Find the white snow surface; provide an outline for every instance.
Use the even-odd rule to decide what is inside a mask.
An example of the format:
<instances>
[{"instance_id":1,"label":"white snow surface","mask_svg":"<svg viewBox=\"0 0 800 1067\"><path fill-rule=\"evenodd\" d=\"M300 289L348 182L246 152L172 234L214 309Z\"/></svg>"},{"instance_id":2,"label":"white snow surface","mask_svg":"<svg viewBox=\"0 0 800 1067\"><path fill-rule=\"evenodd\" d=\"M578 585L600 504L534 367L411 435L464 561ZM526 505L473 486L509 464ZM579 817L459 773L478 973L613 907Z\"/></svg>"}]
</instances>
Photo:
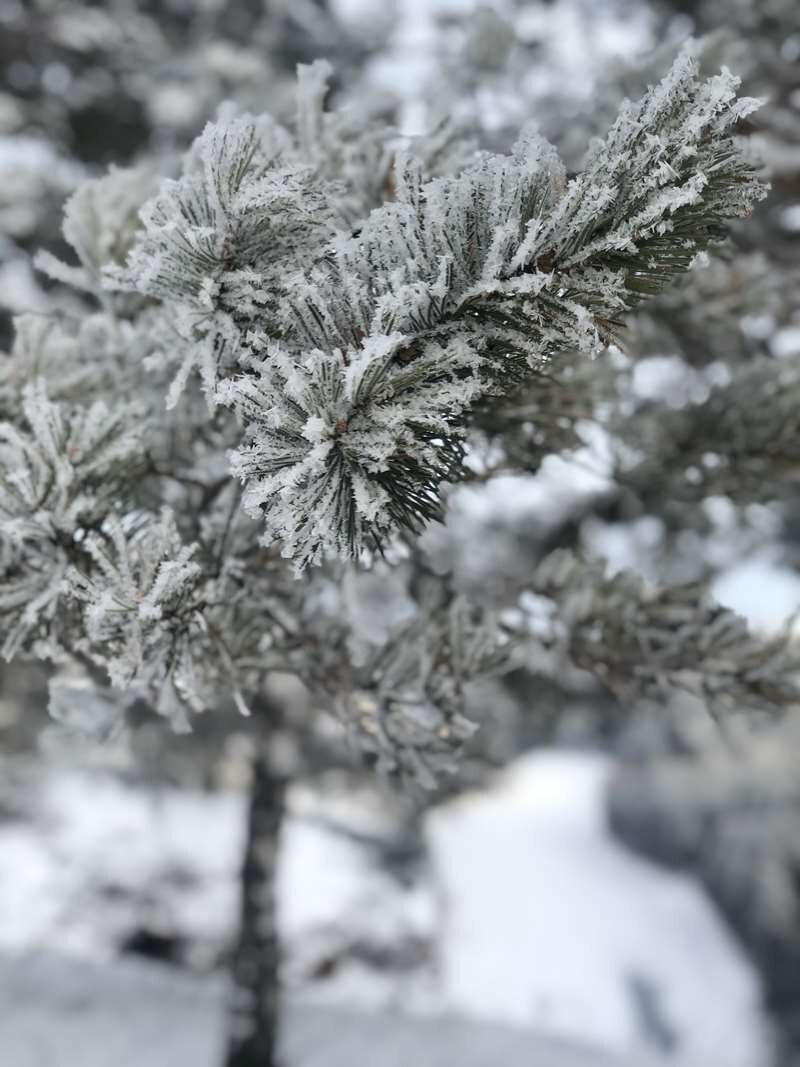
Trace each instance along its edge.
<instances>
[{"instance_id":1,"label":"white snow surface","mask_svg":"<svg viewBox=\"0 0 800 1067\"><path fill-rule=\"evenodd\" d=\"M609 761L601 755L543 751L519 760L490 793L468 795L432 814L428 826L431 852L445 906L445 925L440 940L442 998L446 1008L464 1015L536 1028L537 1032L591 1041L608 1050L642 1057L655 1053L635 1009L630 981L645 982L652 991L660 1017L675 1037L675 1055L664 1062L733 1067L749 1067L766 1062L767 1046L760 1015L758 981L712 906L690 878L664 870L638 858L611 839L604 820L603 793L610 769Z\"/></svg>"},{"instance_id":2,"label":"white snow surface","mask_svg":"<svg viewBox=\"0 0 800 1067\"><path fill-rule=\"evenodd\" d=\"M762 552L740 562L726 570L718 576L713 585L713 592L719 602L745 616L754 628L771 634L780 630L793 618L794 622L793 629L797 633L797 618L800 611L800 578L794 570L773 558L771 552Z\"/></svg>"},{"instance_id":3,"label":"white snow surface","mask_svg":"<svg viewBox=\"0 0 800 1067\"><path fill-rule=\"evenodd\" d=\"M596 1048L592 1063L668 1063L683 1067L760 1067L766 1060L757 980L695 883L635 858L610 837L603 818L603 790L610 765L602 756L545 750L519 761L487 792L466 795L435 810L428 818L429 865L410 886L399 883L355 840L335 834L314 818L322 813L357 830L379 830L383 817L372 793L331 799L296 793L284 836L279 884L281 924L288 954L287 985L309 1007L308 1026L321 1035L337 1033L336 1011L363 1014L364 1042L387 1026L409 1058L388 1059L340 1058L353 1067L506 1063L559 1067L561 1060L513 1058L515 1032L527 1033L533 1057L539 1037ZM24 1049L0 1060L12 1067L94 1067L89 1047L93 1027L119 1028L119 1036L106 1043L104 1066L203 1067L222 1008L203 1009L204 998L222 996L214 981L188 986L177 969L152 972L177 982L172 1001L154 993L151 979L122 994L132 960L116 956L118 941L141 921L182 934L194 947L190 959L202 969L233 936L243 807L239 796L162 789L155 795L105 774L39 767L34 816L0 822L0 956L16 955L0 980L0 1049ZM411 937L429 941L432 957L415 968L392 972L345 956L329 978L314 980L315 965L357 940L389 947ZM676 1046L671 1057L659 1058L631 994L631 979L645 980ZM453 1016L478 1022L474 1059L442 1058L441 1046ZM132 1027L149 1035L148 1055L129 1061L123 1047ZM71 965L108 978L59 983L58 975ZM300 1067L335 1067L310 1047L295 1060ZM176 1013L162 1050L157 1038L168 1003ZM429 1060L418 1050L426 1033L431 1043ZM11 1000L9 968L21 977ZM509 1056L492 1062L489 1049L505 1050ZM86 1035L86 1058L79 1057L79 1033Z\"/></svg>"},{"instance_id":4,"label":"white snow surface","mask_svg":"<svg viewBox=\"0 0 800 1067\"><path fill-rule=\"evenodd\" d=\"M176 975L165 967L127 960L110 967L63 957L38 954L21 958L0 958L0 1001L6 1010L0 1017L0 1043L3 1064L12 1067L174 1067L219 1067L224 1058L224 984L217 979ZM574 1046L534 1037L527 1031L474 1023L460 1019L414 1019L398 1014L348 1012L293 1002L285 1009L282 1044L286 1067L454 1067L569 1067L645 1067Z\"/></svg>"}]
</instances>

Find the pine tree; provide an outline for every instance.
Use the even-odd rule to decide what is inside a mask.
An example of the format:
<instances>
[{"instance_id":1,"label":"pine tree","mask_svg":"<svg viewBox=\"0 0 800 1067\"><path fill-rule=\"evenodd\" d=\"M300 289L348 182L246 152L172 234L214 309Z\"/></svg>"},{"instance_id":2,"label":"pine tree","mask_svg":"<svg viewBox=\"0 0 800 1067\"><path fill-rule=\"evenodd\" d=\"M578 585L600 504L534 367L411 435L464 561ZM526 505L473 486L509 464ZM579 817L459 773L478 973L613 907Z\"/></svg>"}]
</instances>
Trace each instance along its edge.
<instances>
[{"instance_id":1,"label":"pine tree","mask_svg":"<svg viewBox=\"0 0 800 1067\"><path fill-rule=\"evenodd\" d=\"M266 1067L274 1055L276 955L270 884L284 774L270 743L286 726L265 695L273 671L296 673L322 712L333 713L368 760L402 781L432 787L451 769L476 727L467 714L467 693L474 680L538 663L555 678L579 669L627 703L688 692L716 720L777 718L798 701L794 655L785 640L764 641L711 601L704 582L659 588L574 551L556 551L530 570L513 612L466 593L452 575L429 566L419 538L446 514L454 487L534 469L544 454L571 447L577 416L594 404L589 367L615 368L607 352L623 342L623 327L718 248L733 221L748 215L767 190L737 133L759 102L736 94L738 80L726 70L705 78L689 45L659 84L622 108L606 136L592 143L581 172L570 178L555 148L526 128L507 154L479 152L446 123L408 144L383 120L326 108L328 64L300 66L294 122L232 110L207 126L184 156L178 175L160 179L154 166L115 171L82 186L67 204L64 230L77 264L40 256L40 267L85 295L86 311L20 320L0 384L0 612L4 653L84 669L120 709L144 701L182 730L203 710L251 715L260 737L243 912L245 930L259 938L237 955L230 1065ZM351 592L368 571L386 583L385 628L365 634ZM757 496L761 479L748 454L730 450L721 425L719 448L739 481ZM649 451L625 476L649 485Z\"/></svg>"}]
</instances>

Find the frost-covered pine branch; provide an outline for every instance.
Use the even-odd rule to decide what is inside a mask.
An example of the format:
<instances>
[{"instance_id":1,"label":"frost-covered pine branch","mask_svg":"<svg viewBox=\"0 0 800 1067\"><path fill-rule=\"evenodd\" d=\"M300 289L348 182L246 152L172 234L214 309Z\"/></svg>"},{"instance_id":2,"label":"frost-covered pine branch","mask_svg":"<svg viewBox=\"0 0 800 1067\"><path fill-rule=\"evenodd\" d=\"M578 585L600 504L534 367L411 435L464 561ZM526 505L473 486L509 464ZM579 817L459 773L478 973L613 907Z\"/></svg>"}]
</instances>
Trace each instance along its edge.
<instances>
[{"instance_id":1,"label":"frost-covered pine branch","mask_svg":"<svg viewBox=\"0 0 800 1067\"><path fill-rule=\"evenodd\" d=\"M81 189L68 204L65 230L80 264L69 268L45 256L42 267L86 293L99 307L79 316L23 320L0 383L3 454L0 604L8 623L4 650L76 658L180 720L183 708L200 709L229 694L243 710L271 669L296 671L385 766L429 780L470 733L462 714L466 684L506 663L513 640L499 619L449 587L447 576L431 579L436 596L421 600L354 661L353 620L323 612L324 642L313 609L320 587L339 582L352 564L384 551L403 559L403 543L443 513L446 486L464 477L470 443L488 433L536 424L535 454L572 446L574 422L587 411L589 358L617 335L622 316L691 265L699 252L724 235L726 220L747 213L764 190L734 138L736 124L756 103L737 99L730 73L703 81L688 50L660 86L623 110L607 138L593 147L584 172L569 181L553 147L527 130L508 155L478 154L445 123L411 145L374 119L324 108L328 69L323 63L301 70L294 123L230 112L204 129L177 174L155 188L152 167L113 172ZM524 433L506 461L531 470ZM292 582L284 556L303 577Z\"/></svg>"},{"instance_id":2,"label":"frost-covered pine branch","mask_svg":"<svg viewBox=\"0 0 800 1067\"><path fill-rule=\"evenodd\" d=\"M252 312L276 295L247 291L247 329L225 334L224 346L240 369L227 369L214 397L234 409L244 426L244 443L234 457L234 471L246 482L245 503L253 514L263 512L269 538L278 538L300 567L333 553L357 558L402 527L413 531L441 513L441 483L457 479L472 413L529 377L564 349L592 354L617 335L620 315L663 286L672 275L688 270L698 252L724 234L724 220L747 213L765 190L731 137L736 122L756 106L756 101L735 99L735 79L726 72L703 83L687 51L662 84L635 105L626 105L607 139L593 148L584 173L569 183L553 149L533 133L524 135L509 156L482 156L457 175L426 180L418 161L398 157L393 200L373 212L355 235L336 238L311 269L290 273L274 314ZM218 361L206 364L206 388L219 373Z\"/></svg>"},{"instance_id":3,"label":"frost-covered pine branch","mask_svg":"<svg viewBox=\"0 0 800 1067\"><path fill-rule=\"evenodd\" d=\"M509 671L524 658L520 635L506 627L497 613L455 591L449 581L412 567L413 596L387 574L381 575L380 626L369 626L360 618L370 593L360 586L358 572L345 573L339 591L317 604L313 625L306 631L311 650L305 669L306 679L323 704L333 707L356 747L385 774L396 775L434 789L445 775L455 774L463 747L478 727L465 713L466 694L474 681Z\"/></svg>"},{"instance_id":4,"label":"frost-covered pine branch","mask_svg":"<svg viewBox=\"0 0 800 1067\"><path fill-rule=\"evenodd\" d=\"M544 559L534 574L531 590L554 602L552 644L570 663L595 675L613 694L630 705L648 699L666 699L673 691L684 691L701 700L710 715L722 723L730 716L779 717L800 703L800 663L788 633L766 639L751 633L744 618L715 603L702 583L663 587L655 586L626 570L610 575L603 560L588 560L566 550L558 550Z\"/></svg>"},{"instance_id":5,"label":"frost-covered pine branch","mask_svg":"<svg viewBox=\"0 0 800 1067\"><path fill-rule=\"evenodd\" d=\"M800 367L795 359L779 361L763 356L737 367L728 383L713 387L704 401L661 413L655 420L645 407L621 425L620 434L634 445L640 462L620 472L619 479L649 501L661 500L687 504L715 495L732 497L740 504L786 500L800 477L800 449L798 442L800 391Z\"/></svg>"},{"instance_id":6,"label":"frost-covered pine branch","mask_svg":"<svg viewBox=\"0 0 800 1067\"><path fill-rule=\"evenodd\" d=\"M0 593L0 612L5 620L3 653L10 658L35 631L42 615L59 625L56 610L62 582L76 536L103 522L117 495L135 473L141 452L140 413L134 406L119 405L111 410L102 399L83 409L64 408L48 399L43 379L23 390L22 410L26 426L19 428L8 422L0 423L0 543L5 557L4 579Z\"/></svg>"}]
</instances>

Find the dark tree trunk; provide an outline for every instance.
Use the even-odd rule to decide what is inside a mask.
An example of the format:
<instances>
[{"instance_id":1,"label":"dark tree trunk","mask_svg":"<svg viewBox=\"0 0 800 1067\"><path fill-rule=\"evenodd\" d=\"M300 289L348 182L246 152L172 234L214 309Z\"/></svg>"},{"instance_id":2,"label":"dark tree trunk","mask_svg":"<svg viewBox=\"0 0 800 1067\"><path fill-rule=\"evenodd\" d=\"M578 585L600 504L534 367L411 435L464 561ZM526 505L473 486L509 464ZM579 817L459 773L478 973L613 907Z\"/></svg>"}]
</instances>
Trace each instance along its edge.
<instances>
[{"instance_id":1,"label":"dark tree trunk","mask_svg":"<svg viewBox=\"0 0 800 1067\"><path fill-rule=\"evenodd\" d=\"M280 950L276 920L275 881L280 830L284 808L286 778L274 770L270 762L267 745L262 742L255 757L241 885L240 926L238 943L233 956L229 1033L226 1067L278 1067L276 1044L280 985L279 980Z\"/></svg>"}]
</instances>

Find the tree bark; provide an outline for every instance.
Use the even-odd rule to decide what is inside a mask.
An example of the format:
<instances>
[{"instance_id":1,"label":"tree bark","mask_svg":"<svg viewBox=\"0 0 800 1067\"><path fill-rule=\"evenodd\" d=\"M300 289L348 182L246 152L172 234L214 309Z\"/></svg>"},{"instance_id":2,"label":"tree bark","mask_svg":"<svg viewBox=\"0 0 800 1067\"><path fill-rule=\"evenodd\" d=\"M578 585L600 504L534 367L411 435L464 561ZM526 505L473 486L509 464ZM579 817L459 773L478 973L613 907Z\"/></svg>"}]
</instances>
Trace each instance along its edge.
<instances>
[{"instance_id":1,"label":"tree bark","mask_svg":"<svg viewBox=\"0 0 800 1067\"><path fill-rule=\"evenodd\" d=\"M286 789L286 778L275 770L270 762L267 743L260 742L254 762L246 841L241 879L240 928L238 941L232 961L232 982L226 1067L279 1067L276 1051L280 986L280 949L276 918L276 875L279 839Z\"/></svg>"}]
</instances>

